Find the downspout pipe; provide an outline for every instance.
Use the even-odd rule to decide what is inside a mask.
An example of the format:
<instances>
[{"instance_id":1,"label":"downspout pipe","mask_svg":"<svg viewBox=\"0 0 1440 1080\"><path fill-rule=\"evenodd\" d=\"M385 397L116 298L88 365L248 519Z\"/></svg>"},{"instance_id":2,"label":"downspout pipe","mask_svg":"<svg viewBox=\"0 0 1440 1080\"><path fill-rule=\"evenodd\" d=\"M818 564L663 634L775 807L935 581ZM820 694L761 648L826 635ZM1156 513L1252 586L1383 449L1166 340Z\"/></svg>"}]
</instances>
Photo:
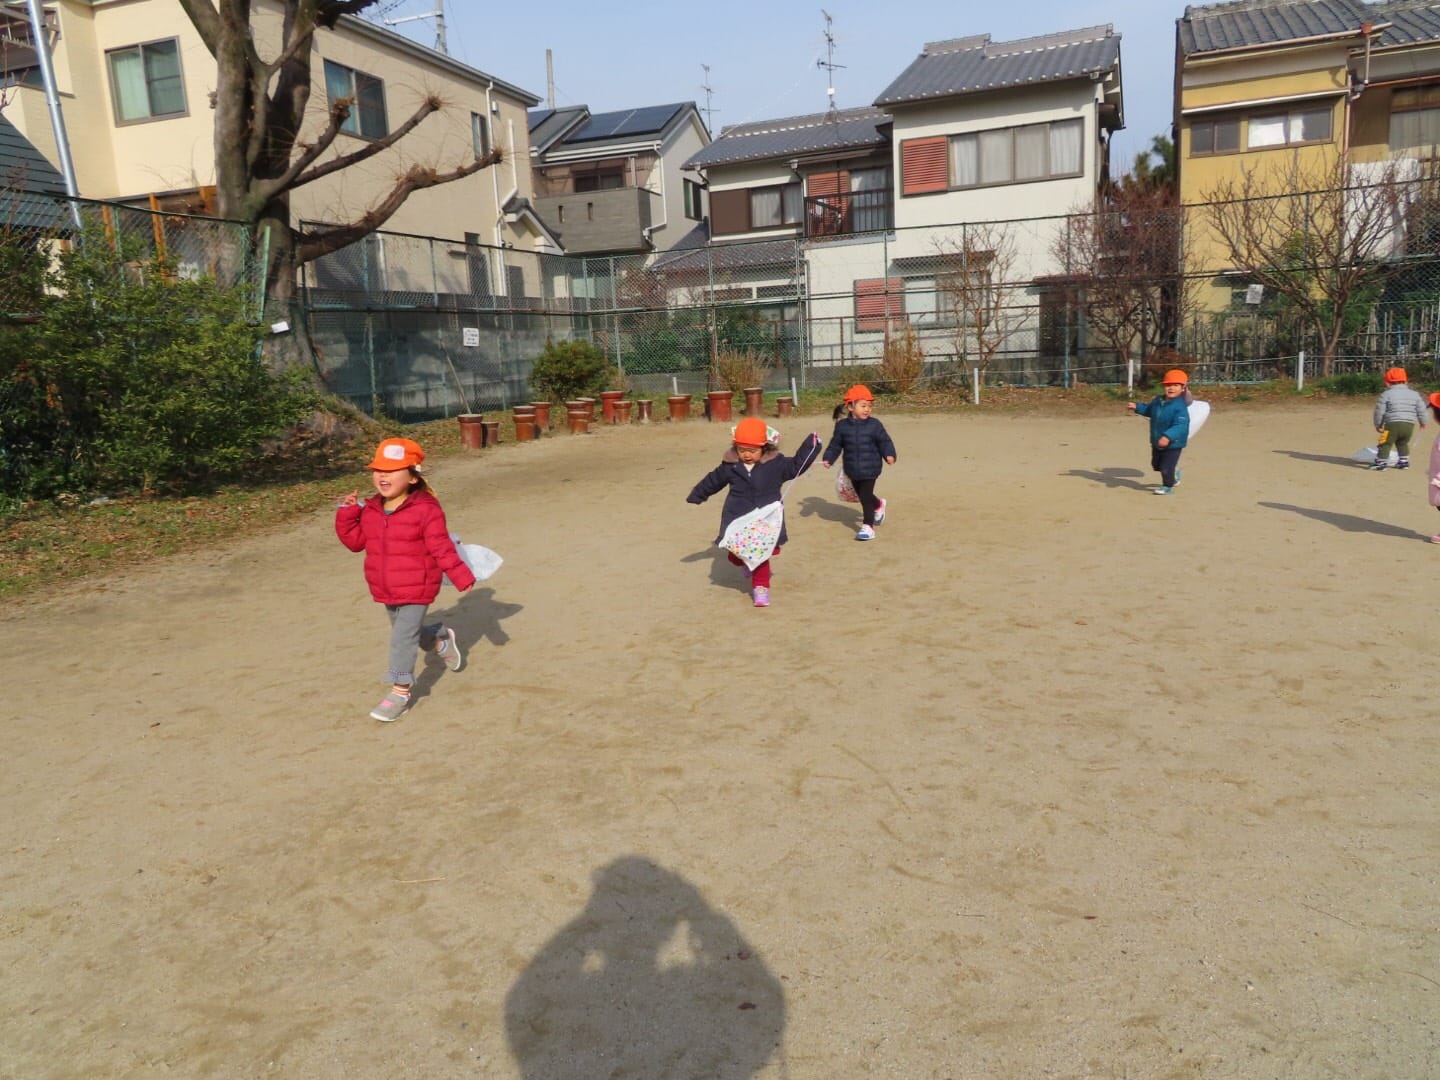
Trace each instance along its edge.
<instances>
[{"instance_id":1,"label":"downspout pipe","mask_svg":"<svg viewBox=\"0 0 1440 1080\"><path fill-rule=\"evenodd\" d=\"M81 231L82 224L76 200L79 196L78 187L49 46L48 35L40 0L27 0L28 11L43 83L52 129L60 161L60 169L70 203L71 216L77 232Z\"/></svg>"}]
</instances>

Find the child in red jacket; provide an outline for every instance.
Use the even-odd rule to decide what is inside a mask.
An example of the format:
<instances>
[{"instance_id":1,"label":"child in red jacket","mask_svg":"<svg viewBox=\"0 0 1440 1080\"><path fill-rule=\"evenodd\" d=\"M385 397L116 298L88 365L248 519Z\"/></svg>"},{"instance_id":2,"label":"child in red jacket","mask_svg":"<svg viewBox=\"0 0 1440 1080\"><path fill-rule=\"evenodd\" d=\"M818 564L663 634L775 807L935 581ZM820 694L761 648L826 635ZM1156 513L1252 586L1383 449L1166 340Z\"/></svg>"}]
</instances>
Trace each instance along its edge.
<instances>
[{"instance_id":1,"label":"child in red jacket","mask_svg":"<svg viewBox=\"0 0 1440 1080\"><path fill-rule=\"evenodd\" d=\"M384 604L392 627L387 678L392 688L369 715L385 723L398 719L410 706L417 648L435 652L451 671L459 670L463 659L453 631L442 624L423 625L427 607L437 598L443 573L462 594L474 586L475 576L462 561L451 538L443 510L420 473L425 451L411 439L393 438L381 442L369 467L378 498L360 500L356 491L345 496L336 511L335 530L341 542L352 551L365 551L364 574L375 602Z\"/></svg>"}]
</instances>

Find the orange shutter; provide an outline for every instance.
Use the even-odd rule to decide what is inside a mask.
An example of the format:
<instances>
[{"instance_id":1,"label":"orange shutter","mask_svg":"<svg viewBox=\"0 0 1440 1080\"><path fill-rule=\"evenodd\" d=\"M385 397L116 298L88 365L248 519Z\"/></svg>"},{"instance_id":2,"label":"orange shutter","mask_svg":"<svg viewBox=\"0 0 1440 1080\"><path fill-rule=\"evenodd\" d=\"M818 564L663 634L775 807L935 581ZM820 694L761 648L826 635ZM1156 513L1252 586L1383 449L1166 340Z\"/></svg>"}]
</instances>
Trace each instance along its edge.
<instances>
[{"instance_id":1,"label":"orange shutter","mask_svg":"<svg viewBox=\"0 0 1440 1080\"><path fill-rule=\"evenodd\" d=\"M831 172L812 174L806 177L806 194L816 201L809 202L808 236L836 235L848 232L847 221L848 216L850 179L848 171L839 170Z\"/></svg>"},{"instance_id":2,"label":"orange shutter","mask_svg":"<svg viewBox=\"0 0 1440 1080\"><path fill-rule=\"evenodd\" d=\"M856 332L885 330L888 324L903 317L905 312L904 295L904 280L899 278L856 280L854 284L855 312L855 328Z\"/></svg>"},{"instance_id":3,"label":"orange shutter","mask_svg":"<svg viewBox=\"0 0 1440 1080\"><path fill-rule=\"evenodd\" d=\"M948 136L933 137L901 141L901 152L902 191L904 195L946 191L949 187L948 166Z\"/></svg>"}]
</instances>

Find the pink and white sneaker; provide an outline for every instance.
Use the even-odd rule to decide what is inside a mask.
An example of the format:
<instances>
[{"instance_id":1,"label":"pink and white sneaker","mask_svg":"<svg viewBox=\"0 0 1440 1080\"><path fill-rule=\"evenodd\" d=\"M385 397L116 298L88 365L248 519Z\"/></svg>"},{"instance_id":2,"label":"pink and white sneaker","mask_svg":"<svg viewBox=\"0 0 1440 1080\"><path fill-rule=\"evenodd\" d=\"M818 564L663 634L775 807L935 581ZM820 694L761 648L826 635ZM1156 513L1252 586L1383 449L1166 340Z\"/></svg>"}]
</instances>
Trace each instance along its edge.
<instances>
[{"instance_id":1,"label":"pink and white sneaker","mask_svg":"<svg viewBox=\"0 0 1440 1080\"><path fill-rule=\"evenodd\" d=\"M879 498L877 508L874 515L874 525L878 526L884 522L886 511L886 500L883 498Z\"/></svg>"},{"instance_id":2,"label":"pink and white sneaker","mask_svg":"<svg viewBox=\"0 0 1440 1080\"><path fill-rule=\"evenodd\" d=\"M769 607L770 603L770 592L769 588L762 586L755 586L753 590L753 606L759 608Z\"/></svg>"}]
</instances>

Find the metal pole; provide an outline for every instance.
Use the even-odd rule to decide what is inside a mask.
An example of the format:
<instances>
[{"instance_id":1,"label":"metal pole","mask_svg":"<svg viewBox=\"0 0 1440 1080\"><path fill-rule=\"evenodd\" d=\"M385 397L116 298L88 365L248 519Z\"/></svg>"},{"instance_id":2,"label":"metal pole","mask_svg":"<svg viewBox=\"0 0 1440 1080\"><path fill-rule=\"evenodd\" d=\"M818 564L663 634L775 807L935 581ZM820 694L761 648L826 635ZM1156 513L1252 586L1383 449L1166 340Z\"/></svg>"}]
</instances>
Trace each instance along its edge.
<instances>
[{"instance_id":1,"label":"metal pole","mask_svg":"<svg viewBox=\"0 0 1440 1080\"><path fill-rule=\"evenodd\" d=\"M1303 390L1304 386L1305 360L1305 350L1300 350L1298 355L1297 364L1297 390Z\"/></svg>"},{"instance_id":2,"label":"metal pole","mask_svg":"<svg viewBox=\"0 0 1440 1080\"><path fill-rule=\"evenodd\" d=\"M60 168L67 195L71 198L70 211L77 233L83 229L78 206L73 200L79 197L78 187L58 92L43 13L39 0L28 0L28 9L32 33L39 62L53 134L60 160Z\"/></svg>"}]
</instances>

